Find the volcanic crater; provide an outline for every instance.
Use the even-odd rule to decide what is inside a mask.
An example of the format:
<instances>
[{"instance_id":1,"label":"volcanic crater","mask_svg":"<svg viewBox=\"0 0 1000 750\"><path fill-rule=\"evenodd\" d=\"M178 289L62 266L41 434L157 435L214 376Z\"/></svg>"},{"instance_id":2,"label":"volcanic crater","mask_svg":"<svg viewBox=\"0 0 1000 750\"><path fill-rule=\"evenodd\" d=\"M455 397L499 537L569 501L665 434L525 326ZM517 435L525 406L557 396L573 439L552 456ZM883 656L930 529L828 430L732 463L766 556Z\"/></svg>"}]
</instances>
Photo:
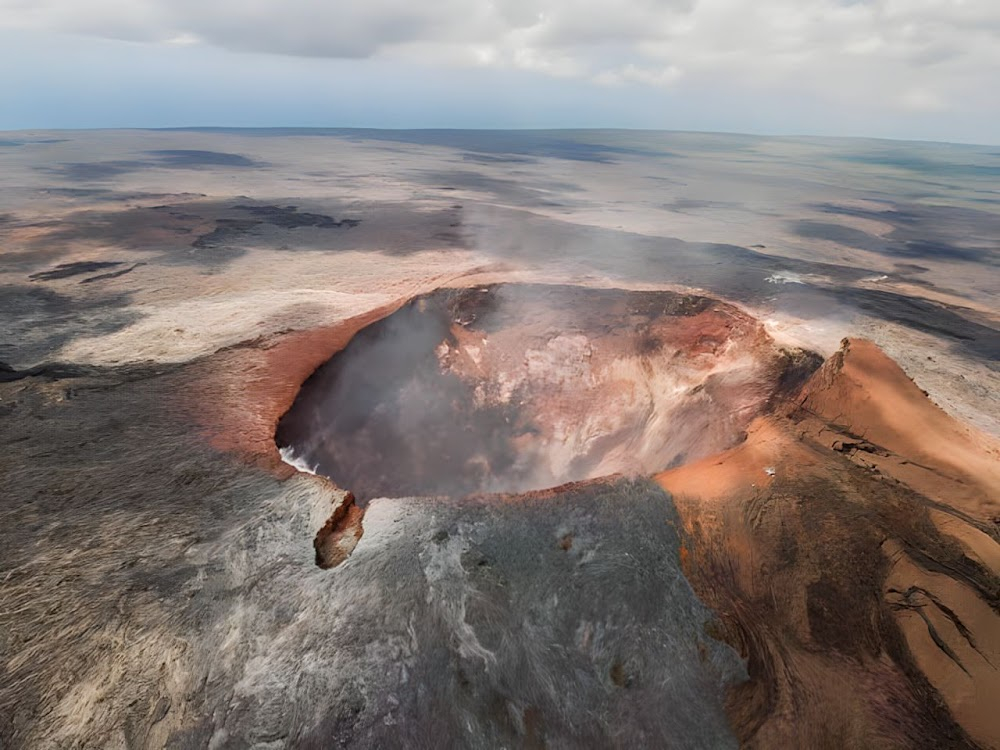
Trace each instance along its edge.
<instances>
[{"instance_id":1,"label":"volcanic crater","mask_svg":"<svg viewBox=\"0 0 1000 750\"><path fill-rule=\"evenodd\" d=\"M485 493L521 493L614 474L646 475L717 453L742 441L748 424L784 394L799 386L822 362L818 354L779 348L756 319L735 307L704 296L666 291L643 291L540 284L496 284L469 288L443 288L412 299L390 315L360 330L351 341L311 375L278 425L275 442L288 462L326 477L355 496L360 507L376 497L463 496Z\"/></svg>"}]
</instances>

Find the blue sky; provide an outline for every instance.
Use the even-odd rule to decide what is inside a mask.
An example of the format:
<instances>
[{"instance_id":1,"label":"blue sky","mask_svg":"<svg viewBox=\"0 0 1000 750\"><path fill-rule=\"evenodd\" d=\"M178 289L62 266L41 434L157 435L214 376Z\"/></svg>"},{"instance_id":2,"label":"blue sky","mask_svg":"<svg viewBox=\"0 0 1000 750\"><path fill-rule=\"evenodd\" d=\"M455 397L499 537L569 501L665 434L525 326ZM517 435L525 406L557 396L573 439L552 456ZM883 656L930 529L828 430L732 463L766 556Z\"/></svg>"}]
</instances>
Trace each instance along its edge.
<instances>
[{"instance_id":1,"label":"blue sky","mask_svg":"<svg viewBox=\"0 0 1000 750\"><path fill-rule=\"evenodd\" d=\"M758 0L626 0L600 4L582 0L432 0L420 5L400 0L337 3L303 0L0 0L0 125L1 129L182 126L539 127L627 127L785 134L848 135L1000 143L1000 4L992 0Z\"/></svg>"}]
</instances>

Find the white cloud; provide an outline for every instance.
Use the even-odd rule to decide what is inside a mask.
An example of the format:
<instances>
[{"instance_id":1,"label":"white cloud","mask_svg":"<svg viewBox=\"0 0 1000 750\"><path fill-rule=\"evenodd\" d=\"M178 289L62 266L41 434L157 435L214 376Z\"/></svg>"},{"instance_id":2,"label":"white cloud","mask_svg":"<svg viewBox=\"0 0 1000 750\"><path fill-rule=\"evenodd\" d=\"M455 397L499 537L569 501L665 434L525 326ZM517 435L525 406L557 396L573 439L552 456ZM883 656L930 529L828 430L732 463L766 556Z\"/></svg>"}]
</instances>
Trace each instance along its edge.
<instances>
[{"instance_id":1,"label":"white cloud","mask_svg":"<svg viewBox=\"0 0 1000 750\"><path fill-rule=\"evenodd\" d=\"M903 109L915 112L935 112L947 110L948 106L947 103L943 97L931 91L920 88L912 88L901 94L898 99L900 105Z\"/></svg>"},{"instance_id":2,"label":"white cloud","mask_svg":"<svg viewBox=\"0 0 1000 750\"><path fill-rule=\"evenodd\" d=\"M682 75L681 69L672 65L660 68L644 68L630 63L618 69L602 71L593 77L594 82L604 85L619 85L625 83L638 83L653 86L668 86L676 82Z\"/></svg>"},{"instance_id":3,"label":"white cloud","mask_svg":"<svg viewBox=\"0 0 1000 750\"><path fill-rule=\"evenodd\" d=\"M387 56L526 70L557 77L577 77L605 84L631 83L656 87L679 85L703 86L720 81L752 91L767 88L819 96L848 105L927 112L945 109L964 97L989 98L1000 75L1000 2L994 0L617 0L427 0L419 4L409 0L9 0L0 0L0 27L50 30L145 42L200 43L236 51L339 58Z\"/></svg>"}]
</instances>

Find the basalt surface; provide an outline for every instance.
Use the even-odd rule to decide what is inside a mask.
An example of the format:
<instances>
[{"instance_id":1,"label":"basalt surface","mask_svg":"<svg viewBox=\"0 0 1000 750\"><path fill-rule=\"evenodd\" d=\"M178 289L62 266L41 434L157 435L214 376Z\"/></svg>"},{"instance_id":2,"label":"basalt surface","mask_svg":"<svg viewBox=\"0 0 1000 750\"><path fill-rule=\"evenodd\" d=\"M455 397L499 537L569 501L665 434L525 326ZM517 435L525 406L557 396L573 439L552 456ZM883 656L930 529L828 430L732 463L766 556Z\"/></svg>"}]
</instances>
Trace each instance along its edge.
<instances>
[{"instance_id":1,"label":"basalt surface","mask_svg":"<svg viewBox=\"0 0 1000 750\"><path fill-rule=\"evenodd\" d=\"M656 747L997 748L998 570L1000 389L994 147L659 133L199 132L92 132L5 135L0 154L0 746L4 748Z\"/></svg>"}]
</instances>

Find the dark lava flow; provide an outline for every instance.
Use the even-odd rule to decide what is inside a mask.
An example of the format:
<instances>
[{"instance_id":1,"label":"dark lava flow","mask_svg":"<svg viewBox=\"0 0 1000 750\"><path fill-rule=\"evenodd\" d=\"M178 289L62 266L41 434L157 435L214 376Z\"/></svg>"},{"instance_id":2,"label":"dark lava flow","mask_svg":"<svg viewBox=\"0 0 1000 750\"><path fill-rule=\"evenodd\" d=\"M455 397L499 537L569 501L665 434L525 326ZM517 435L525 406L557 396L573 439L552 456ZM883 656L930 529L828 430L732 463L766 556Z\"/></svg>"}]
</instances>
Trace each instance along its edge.
<instances>
[{"instance_id":1,"label":"dark lava flow","mask_svg":"<svg viewBox=\"0 0 1000 750\"><path fill-rule=\"evenodd\" d=\"M365 328L306 381L291 409L280 419L275 440L284 455L352 491L362 504L375 497L458 496L484 492L522 492L615 473L645 474L718 452L740 441L749 422L768 407L781 390L792 386L818 366L817 356L778 349L758 321L731 306L705 297L669 292L640 292L567 286L506 284L466 289L442 289L414 299L389 316Z\"/></svg>"}]
</instances>

